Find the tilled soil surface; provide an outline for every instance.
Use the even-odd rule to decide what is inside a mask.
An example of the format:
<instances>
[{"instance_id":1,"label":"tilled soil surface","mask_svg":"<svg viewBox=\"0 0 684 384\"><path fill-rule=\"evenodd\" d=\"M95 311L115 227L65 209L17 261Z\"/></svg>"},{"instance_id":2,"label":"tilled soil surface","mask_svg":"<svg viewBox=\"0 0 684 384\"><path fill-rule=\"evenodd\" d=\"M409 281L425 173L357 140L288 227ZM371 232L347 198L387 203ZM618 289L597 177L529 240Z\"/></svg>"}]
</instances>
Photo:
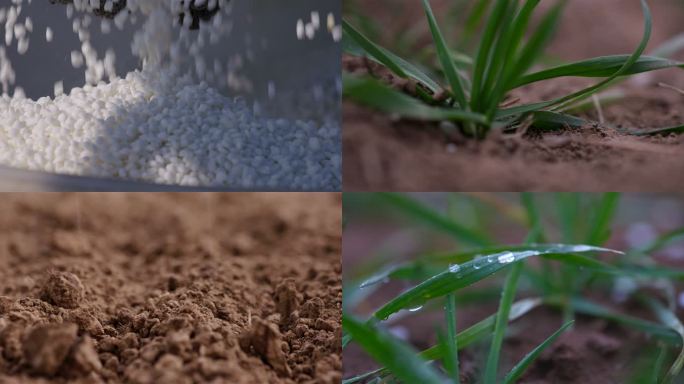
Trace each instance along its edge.
<instances>
[{"instance_id":1,"label":"tilled soil surface","mask_svg":"<svg viewBox=\"0 0 684 384\"><path fill-rule=\"evenodd\" d=\"M341 196L337 194L5 194L0 202L0 317L0 383L48 382L113 383L338 383L341 377L341 269L339 260L341 239Z\"/></svg>"},{"instance_id":2,"label":"tilled soil surface","mask_svg":"<svg viewBox=\"0 0 684 384\"><path fill-rule=\"evenodd\" d=\"M346 190L465 191L546 191L602 191L609 190L632 191L678 191L684 187L684 179L675 175L684 174L684 140L681 136L637 137L625 134L625 130L657 128L684 124L684 95L658 84L663 83L680 88L684 87L684 77L681 70L669 70L637 76L619 87L626 97L615 104L602 107L604 124L592 124L577 130L563 130L556 132L528 132L524 135L505 135L494 133L481 143L443 132L437 124L395 119L348 101L343 102L344 181ZM638 42L642 29L639 2L575 0L569 4L556 40L549 49L552 54L568 60L576 60L595 56L630 52ZM683 31L680 23L684 15L684 5L675 1L650 1L654 16L654 32L650 48ZM519 104L544 100L570 93L596 82L576 79L560 79L540 83L518 90L510 97ZM394 27L406 29L423 15L419 8L390 24L385 35L392 37ZM581 116L593 121L601 120L596 112L590 111ZM368 4L368 13L383 18L378 10ZM417 44L429 44L429 39L418 39ZM435 7L445 6L445 2L435 1Z\"/></svg>"}]
</instances>

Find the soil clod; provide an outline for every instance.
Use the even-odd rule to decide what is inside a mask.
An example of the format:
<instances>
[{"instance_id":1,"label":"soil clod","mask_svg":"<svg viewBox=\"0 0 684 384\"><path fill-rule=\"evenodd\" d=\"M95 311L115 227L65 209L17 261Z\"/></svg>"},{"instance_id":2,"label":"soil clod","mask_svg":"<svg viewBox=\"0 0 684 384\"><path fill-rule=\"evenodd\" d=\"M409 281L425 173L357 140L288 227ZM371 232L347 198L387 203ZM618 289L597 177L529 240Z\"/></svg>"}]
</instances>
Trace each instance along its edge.
<instances>
[{"instance_id":1,"label":"soil clod","mask_svg":"<svg viewBox=\"0 0 684 384\"><path fill-rule=\"evenodd\" d=\"M46 301L57 306L70 309L77 308L84 299L85 289L83 285L77 276L71 273L65 272L51 272L48 277L43 289L43 296Z\"/></svg>"},{"instance_id":2,"label":"soil clod","mask_svg":"<svg viewBox=\"0 0 684 384\"><path fill-rule=\"evenodd\" d=\"M337 194L217 194L207 197L168 194L42 195L6 195L0 204L0 231L14 234L9 239L26 252L3 252L0 238L0 265L13 265L0 270L0 382L18 382L32 384L84 382L103 383L217 383L246 384L258 383L289 384L339 383L341 376L341 267L339 261L341 197ZM55 233L74 233L77 215L66 207L82 206L84 224L78 232L84 241L55 242ZM246 233L251 243L239 256L231 252L235 243L225 233ZM209 201L215 208L215 221L208 221L201 211ZM301 318L300 311L311 318Z\"/></svg>"},{"instance_id":3,"label":"soil clod","mask_svg":"<svg viewBox=\"0 0 684 384\"><path fill-rule=\"evenodd\" d=\"M72 347L77 342L77 332L78 328L75 324L69 323L52 324L37 326L28 334L24 344L24 356L34 373L47 376L55 375L65 361Z\"/></svg>"},{"instance_id":4,"label":"soil clod","mask_svg":"<svg viewBox=\"0 0 684 384\"><path fill-rule=\"evenodd\" d=\"M281 317L281 324L285 325L290 323L293 312L297 310L299 306L298 303L296 285L294 279L286 279L276 287L275 299L277 310Z\"/></svg>"},{"instance_id":5,"label":"soil clod","mask_svg":"<svg viewBox=\"0 0 684 384\"><path fill-rule=\"evenodd\" d=\"M253 318L252 328L243 335L240 341L241 347L248 352L254 352L267 362L271 366L281 375L287 377L291 376L291 371L286 361L286 357L282 346L283 344L282 337L276 325L267 322L258 318Z\"/></svg>"}]
</instances>

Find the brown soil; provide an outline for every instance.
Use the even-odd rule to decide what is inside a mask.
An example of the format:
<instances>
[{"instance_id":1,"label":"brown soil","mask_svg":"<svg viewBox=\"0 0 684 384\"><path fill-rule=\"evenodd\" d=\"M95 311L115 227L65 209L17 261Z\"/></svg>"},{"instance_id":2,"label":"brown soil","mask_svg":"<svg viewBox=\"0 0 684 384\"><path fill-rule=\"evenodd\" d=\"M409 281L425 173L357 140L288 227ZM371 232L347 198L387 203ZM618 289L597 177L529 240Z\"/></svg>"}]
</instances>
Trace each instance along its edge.
<instances>
[{"instance_id":1,"label":"brown soil","mask_svg":"<svg viewBox=\"0 0 684 384\"><path fill-rule=\"evenodd\" d=\"M676 191L684 188L684 178L675 176L684 174L684 138L678 136L642 138L623 134L620 129L654 128L684 124L684 95L656 85L661 82L682 88L684 82L681 71L667 71L639 76L621 86L627 97L615 104L603 108L605 124L590 125L579 130L567 130L556 132L529 132L525 135L504 135L495 133L481 143L444 133L436 124L395 119L347 101L343 103L344 128L343 133L345 190L378 190L535 191L539 190L572 191ZM593 56L629 52L639 39L641 18L638 2L577 0L570 3L559 33L560 38L550 48L551 53L565 59L579 59ZM684 7L675 1L651 2L655 26L651 47L682 31L681 22L684 18ZM571 92L596 81L562 79L545 82L517 91L513 97L519 99L519 103L544 100ZM599 119L593 111L582 116L593 120ZM407 29L407 20L393 23ZM407 15L422 15L419 9Z\"/></svg>"},{"instance_id":2,"label":"brown soil","mask_svg":"<svg viewBox=\"0 0 684 384\"><path fill-rule=\"evenodd\" d=\"M0 383L52 382L111 383L337 383L341 379L340 321L342 293L340 276L341 196L337 194L5 194L0 202L0 351Z\"/></svg>"}]
</instances>

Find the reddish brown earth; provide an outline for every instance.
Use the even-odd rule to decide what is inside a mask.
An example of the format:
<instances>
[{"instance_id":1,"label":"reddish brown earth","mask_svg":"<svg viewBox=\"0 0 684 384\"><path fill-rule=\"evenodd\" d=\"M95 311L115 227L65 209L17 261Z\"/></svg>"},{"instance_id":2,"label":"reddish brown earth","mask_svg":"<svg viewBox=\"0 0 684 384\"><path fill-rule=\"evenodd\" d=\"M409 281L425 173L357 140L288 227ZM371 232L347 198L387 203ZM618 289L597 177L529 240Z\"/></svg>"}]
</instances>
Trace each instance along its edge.
<instances>
[{"instance_id":1,"label":"reddish brown earth","mask_svg":"<svg viewBox=\"0 0 684 384\"><path fill-rule=\"evenodd\" d=\"M0 344L0 382L5 383L310 383L338 383L341 377L340 322L342 292L340 276L341 198L339 194L227 194L5 194L0 202Z\"/></svg>"},{"instance_id":2,"label":"reddish brown earth","mask_svg":"<svg viewBox=\"0 0 684 384\"><path fill-rule=\"evenodd\" d=\"M543 133L530 131L525 135L504 135L495 133L481 143L445 134L436 124L395 119L348 101L343 102L344 129L343 133L345 190L371 190L534 191L538 190L583 191L676 191L684 188L684 178L678 176L684 173L684 138L675 135L643 138L624 134L621 129L657 128L684 124L684 94L657 85L662 82L680 88L684 87L684 76L680 70L668 70L636 77L620 86L627 98L603 108L605 123L587 126L582 129ZM550 53L563 59L574 60L596 56L631 52L642 34L640 6L638 1L608 0L604 1L578 0L570 2L556 40L550 48ZM650 1L653 12L654 28L650 48L683 31L684 6L674 0ZM561 79L548 81L516 91L513 97L520 99L519 103L547 100L551 97L567 94L595 81ZM418 22L424 24L422 10L406 11L389 26L386 36L390 36ZM376 4L368 6L369 15L381 15ZM593 120L599 119L593 111L582 116ZM429 39L427 35L416 43L426 45ZM433 1L437 8L445 6L443 1Z\"/></svg>"}]
</instances>

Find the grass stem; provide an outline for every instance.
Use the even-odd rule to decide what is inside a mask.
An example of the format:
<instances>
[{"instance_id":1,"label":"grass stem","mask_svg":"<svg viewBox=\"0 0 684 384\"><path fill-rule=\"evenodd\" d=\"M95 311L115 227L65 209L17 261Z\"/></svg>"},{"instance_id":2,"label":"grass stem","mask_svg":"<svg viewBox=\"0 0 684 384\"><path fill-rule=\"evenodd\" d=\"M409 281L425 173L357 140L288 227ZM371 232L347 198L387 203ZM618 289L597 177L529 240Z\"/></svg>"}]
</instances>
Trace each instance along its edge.
<instances>
[{"instance_id":1,"label":"grass stem","mask_svg":"<svg viewBox=\"0 0 684 384\"><path fill-rule=\"evenodd\" d=\"M494 334L492 340L490 350L485 369L484 384L497 384L498 365L500 360L501 349L507 326L511 306L514 299L517 288L518 281L524 265L523 262L517 262L512 267L505 284L499 308L496 319Z\"/></svg>"}]
</instances>

